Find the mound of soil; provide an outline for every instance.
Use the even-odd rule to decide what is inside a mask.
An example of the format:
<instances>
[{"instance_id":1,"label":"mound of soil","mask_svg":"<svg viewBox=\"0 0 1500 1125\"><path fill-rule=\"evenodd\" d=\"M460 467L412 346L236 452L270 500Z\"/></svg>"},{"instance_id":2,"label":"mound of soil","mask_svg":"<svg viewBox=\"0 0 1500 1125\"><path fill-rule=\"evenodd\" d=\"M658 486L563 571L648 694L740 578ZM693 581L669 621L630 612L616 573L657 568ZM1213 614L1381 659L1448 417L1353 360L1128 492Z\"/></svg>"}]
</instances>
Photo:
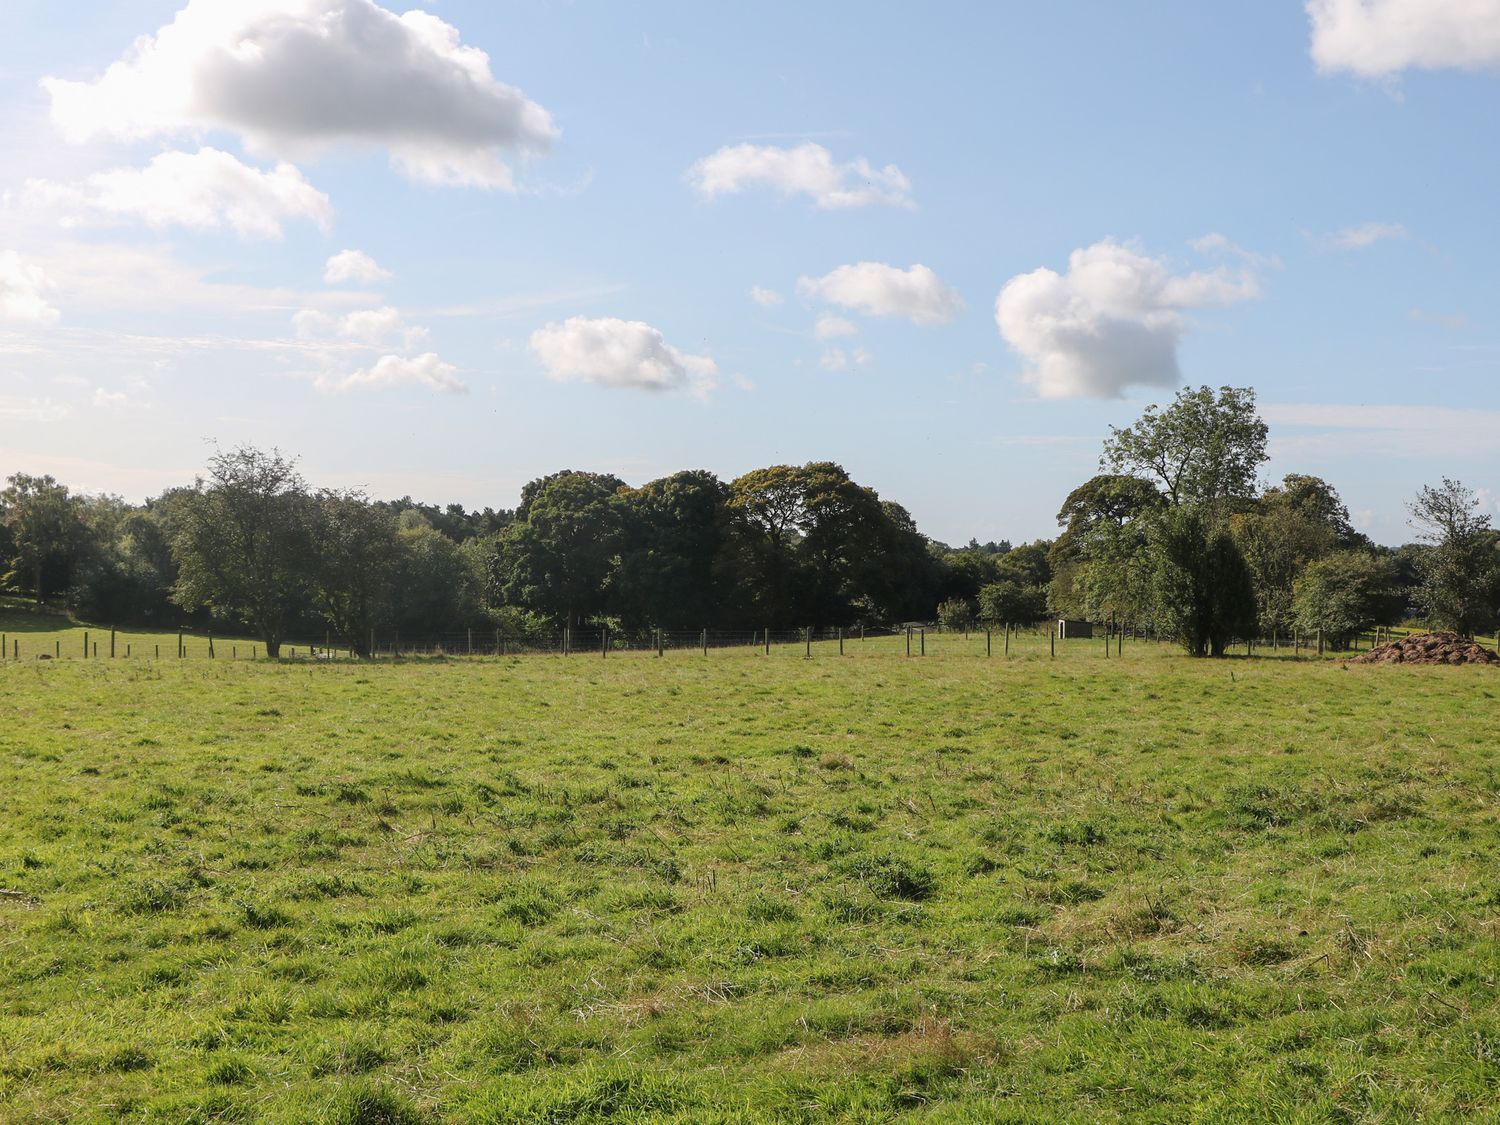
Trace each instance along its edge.
<instances>
[{"instance_id":1,"label":"mound of soil","mask_svg":"<svg viewBox=\"0 0 1500 1125\"><path fill-rule=\"evenodd\" d=\"M1411 635L1381 646L1352 659L1349 663L1370 664L1487 664L1500 665L1500 656L1455 633L1435 632Z\"/></svg>"}]
</instances>

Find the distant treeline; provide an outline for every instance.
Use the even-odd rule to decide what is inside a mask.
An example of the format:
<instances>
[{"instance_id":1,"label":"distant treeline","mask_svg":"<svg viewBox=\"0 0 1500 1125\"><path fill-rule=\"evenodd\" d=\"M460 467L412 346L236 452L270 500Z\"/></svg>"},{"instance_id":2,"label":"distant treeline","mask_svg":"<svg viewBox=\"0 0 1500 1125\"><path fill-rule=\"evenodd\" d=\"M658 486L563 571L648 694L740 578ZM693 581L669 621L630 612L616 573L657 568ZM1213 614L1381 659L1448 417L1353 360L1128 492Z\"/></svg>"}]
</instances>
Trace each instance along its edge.
<instances>
[{"instance_id":1,"label":"distant treeline","mask_svg":"<svg viewBox=\"0 0 1500 1125\"><path fill-rule=\"evenodd\" d=\"M835 462L771 466L726 482L705 470L687 470L634 488L611 474L565 470L527 483L515 510L372 500L358 492L311 489L288 457L248 447L215 454L203 478L135 506L116 497L77 495L49 477L13 476L0 498L0 558L8 560L7 586L99 622L253 630L274 656L283 638L332 632L357 652L367 650L374 630L416 638L480 627L524 634L587 622L621 630L827 627L937 619L958 628L977 620L1028 624L1052 615L1148 627L1178 636L1195 655L1221 654L1232 636L1318 629L1336 646L1361 629L1419 615L1470 634L1493 623L1500 598L1500 539L1457 481L1422 490L1410 507L1423 541L1392 551L1355 532L1335 488L1315 476L1291 475L1272 488L1258 481L1268 435L1248 389L1185 390L1106 441L1099 474L1065 496L1056 540L949 547L921 534L907 510L857 482Z\"/></svg>"}]
</instances>

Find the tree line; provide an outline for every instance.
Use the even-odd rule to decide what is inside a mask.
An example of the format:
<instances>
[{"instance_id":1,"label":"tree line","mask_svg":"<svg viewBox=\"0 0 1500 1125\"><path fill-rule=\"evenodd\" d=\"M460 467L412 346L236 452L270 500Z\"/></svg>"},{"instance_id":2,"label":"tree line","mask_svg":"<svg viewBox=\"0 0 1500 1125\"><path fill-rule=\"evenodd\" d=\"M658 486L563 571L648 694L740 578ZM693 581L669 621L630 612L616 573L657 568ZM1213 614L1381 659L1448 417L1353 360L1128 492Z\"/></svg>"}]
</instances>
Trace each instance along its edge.
<instances>
[{"instance_id":1,"label":"tree line","mask_svg":"<svg viewBox=\"0 0 1500 1125\"><path fill-rule=\"evenodd\" d=\"M134 506L117 497L78 495L51 478L16 474L0 497L0 556L10 564L3 580L12 590L64 604L90 621L251 631L274 657L287 637L331 632L356 653L368 653L374 630L424 636L479 627L526 635L584 624L606 624L618 631L872 625L937 619L956 628L979 620L1027 625L1051 616L1107 621L1176 637L1195 655L1221 655L1234 637L1318 630L1335 646L1375 624L1417 615L1469 634L1493 625L1500 600L1500 538L1458 481L1422 489L1409 507L1420 541L1392 551L1356 532L1334 487L1314 476L1291 475L1272 487L1260 482L1268 431L1247 388L1184 390L1107 439L1097 475L1068 494L1059 512L1059 536L1016 546L1004 541L953 548L922 535L909 513L830 462L766 467L729 481L691 469L634 488L612 475L568 469L527 483L514 510L373 500L359 491L311 489L290 457L249 447L216 452L200 479Z\"/></svg>"}]
</instances>

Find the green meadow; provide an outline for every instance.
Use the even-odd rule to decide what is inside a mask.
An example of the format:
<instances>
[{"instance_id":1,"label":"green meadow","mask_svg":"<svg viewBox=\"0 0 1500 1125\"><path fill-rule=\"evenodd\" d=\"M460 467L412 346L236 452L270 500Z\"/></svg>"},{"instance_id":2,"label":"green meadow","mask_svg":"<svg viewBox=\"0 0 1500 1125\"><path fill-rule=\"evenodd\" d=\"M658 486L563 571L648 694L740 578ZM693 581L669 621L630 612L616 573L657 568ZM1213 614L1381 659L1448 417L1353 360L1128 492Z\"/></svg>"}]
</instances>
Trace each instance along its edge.
<instances>
[{"instance_id":1,"label":"green meadow","mask_svg":"<svg viewBox=\"0 0 1500 1125\"><path fill-rule=\"evenodd\" d=\"M1500 674L1489 668L1364 667L1275 655L1196 663L1161 645L1068 642L1054 659L1034 635L986 659L983 636L930 638L927 658L904 659L900 640L760 651L321 663L175 657L175 635L132 642L135 659L82 659L81 630L67 630L76 654L0 666L0 1118L8 1122L621 1122L1390 1121L1491 1119L1500 1114Z\"/></svg>"}]
</instances>

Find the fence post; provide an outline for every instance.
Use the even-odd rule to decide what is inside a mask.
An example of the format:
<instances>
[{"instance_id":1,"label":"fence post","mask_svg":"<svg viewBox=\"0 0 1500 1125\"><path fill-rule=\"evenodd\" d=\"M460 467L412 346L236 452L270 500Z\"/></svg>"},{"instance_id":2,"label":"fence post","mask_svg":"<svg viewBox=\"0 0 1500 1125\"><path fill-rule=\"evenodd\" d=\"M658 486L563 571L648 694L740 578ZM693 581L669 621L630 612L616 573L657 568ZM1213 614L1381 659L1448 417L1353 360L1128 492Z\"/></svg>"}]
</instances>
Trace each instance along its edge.
<instances>
[{"instance_id":1,"label":"fence post","mask_svg":"<svg viewBox=\"0 0 1500 1125\"><path fill-rule=\"evenodd\" d=\"M920 655L925 657L925 627L920 628Z\"/></svg>"},{"instance_id":2,"label":"fence post","mask_svg":"<svg viewBox=\"0 0 1500 1125\"><path fill-rule=\"evenodd\" d=\"M1055 660L1056 652L1056 643L1057 631L1055 627L1049 628L1050 650L1050 657Z\"/></svg>"},{"instance_id":3,"label":"fence post","mask_svg":"<svg viewBox=\"0 0 1500 1125\"><path fill-rule=\"evenodd\" d=\"M805 658L811 659L811 631L810 627L805 627L804 631L805 645Z\"/></svg>"},{"instance_id":4,"label":"fence post","mask_svg":"<svg viewBox=\"0 0 1500 1125\"><path fill-rule=\"evenodd\" d=\"M55 654L56 658L60 659L60 640L55 641Z\"/></svg>"},{"instance_id":5,"label":"fence post","mask_svg":"<svg viewBox=\"0 0 1500 1125\"><path fill-rule=\"evenodd\" d=\"M93 641L92 650L92 657L97 659L98 653L98 643Z\"/></svg>"},{"instance_id":6,"label":"fence post","mask_svg":"<svg viewBox=\"0 0 1500 1125\"><path fill-rule=\"evenodd\" d=\"M906 655L909 659L911 655L911 650L912 628L907 625L906 632Z\"/></svg>"},{"instance_id":7,"label":"fence post","mask_svg":"<svg viewBox=\"0 0 1500 1125\"><path fill-rule=\"evenodd\" d=\"M992 656L992 631L990 628L986 628L986 653L987 657Z\"/></svg>"},{"instance_id":8,"label":"fence post","mask_svg":"<svg viewBox=\"0 0 1500 1125\"><path fill-rule=\"evenodd\" d=\"M1006 622L1004 632L1004 654L1008 659L1010 646L1011 624Z\"/></svg>"},{"instance_id":9,"label":"fence post","mask_svg":"<svg viewBox=\"0 0 1500 1125\"><path fill-rule=\"evenodd\" d=\"M844 632L843 627L839 627L838 632L839 652L840 656L844 656Z\"/></svg>"},{"instance_id":10,"label":"fence post","mask_svg":"<svg viewBox=\"0 0 1500 1125\"><path fill-rule=\"evenodd\" d=\"M89 656L89 632L85 629L83 641L84 652L83 655L86 660Z\"/></svg>"},{"instance_id":11,"label":"fence post","mask_svg":"<svg viewBox=\"0 0 1500 1125\"><path fill-rule=\"evenodd\" d=\"M608 644L608 626L604 624L601 628L601 658L607 658Z\"/></svg>"},{"instance_id":12,"label":"fence post","mask_svg":"<svg viewBox=\"0 0 1500 1125\"><path fill-rule=\"evenodd\" d=\"M1317 650L1320 657L1324 655L1324 634L1322 626L1320 625L1317 632Z\"/></svg>"},{"instance_id":13,"label":"fence post","mask_svg":"<svg viewBox=\"0 0 1500 1125\"><path fill-rule=\"evenodd\" d=\"M110 658L114 659L116 655L116 630L112 628L111 630L110 645Z\"/></svg>"},{"instance_id":14,"label":"fence post","mask_svg":"<svg viewBox=\"0 0 1500 1125\"><path fill-rule=\"evenodd\" d=\"M771 648L771 636L769 628L767 628L764 635L765 649L765 655L769 657Z\"/></svg>"}]
</instances>

